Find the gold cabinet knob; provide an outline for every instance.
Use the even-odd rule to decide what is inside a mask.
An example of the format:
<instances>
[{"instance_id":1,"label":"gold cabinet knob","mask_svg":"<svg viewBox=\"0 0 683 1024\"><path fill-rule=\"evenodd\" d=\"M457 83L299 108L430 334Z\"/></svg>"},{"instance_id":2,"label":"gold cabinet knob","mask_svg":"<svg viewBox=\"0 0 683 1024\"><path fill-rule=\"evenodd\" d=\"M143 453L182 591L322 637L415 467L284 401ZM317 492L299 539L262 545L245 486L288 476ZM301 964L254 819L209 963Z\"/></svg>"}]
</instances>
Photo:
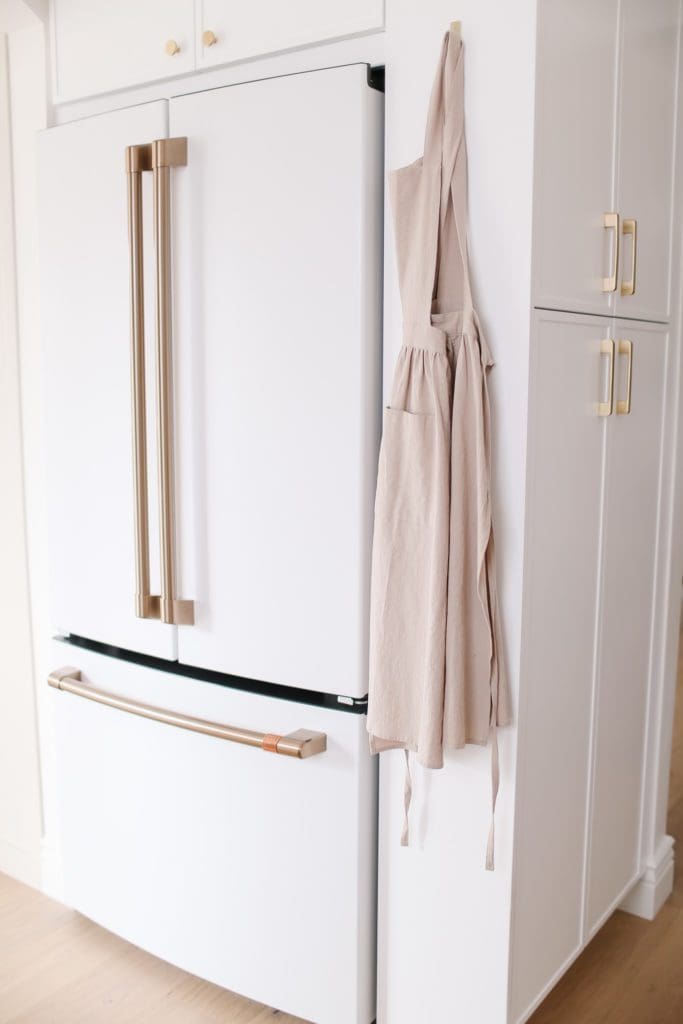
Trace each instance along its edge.
<instances>
[{"instance_id":1,"label":"gold cabinet knob","mask_svg":"<svg viewBox=\"0 0 683 1024\"><path fill-rule=\"evenodd\" d=\"M210 30L205 30L202 35L202 42L205 47L210 47L216 44L218 40L214 32Z\"/></svg>"},{"instance_id":2,"label":"gold cabinet knob","mask_svg":"<svg viewBox=\"0 0 683 1024\"><path fill-rule=\"evenodd\" d=\"M168 56L172 56L180 52L180 46L174 39L169 39L165 46L165 51Z\"/></svg>"}]
</instances>

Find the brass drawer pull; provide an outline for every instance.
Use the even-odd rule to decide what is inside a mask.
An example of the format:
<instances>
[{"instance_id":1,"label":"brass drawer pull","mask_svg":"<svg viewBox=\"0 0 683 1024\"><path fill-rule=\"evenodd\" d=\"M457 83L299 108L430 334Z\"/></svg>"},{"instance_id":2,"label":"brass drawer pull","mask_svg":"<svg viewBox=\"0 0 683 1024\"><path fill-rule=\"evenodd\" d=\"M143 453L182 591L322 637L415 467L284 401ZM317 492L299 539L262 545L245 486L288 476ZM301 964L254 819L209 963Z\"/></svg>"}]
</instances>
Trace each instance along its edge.
<instances>
[{"instance_id":1,"label":"brass drawer pull","mask_svg":"<svg viewBox=\"0 0 683 1024\"><path fill-rule=\"evenodd\" d=\"M618 399L616 403L616 411L617 415L629 415L631 410L632 375L633 359L633 344L632 340L622 339L618 341L618 354L627 356L628 361L627 366L627 393L625 399Z\"/></svg>"},{"instance_id":2,"label":"brass drawer pull","mask_svg":"<svg viewBox=\"0 0 683 1024\"><path fill-rule=\"evenodd\" d=\"M637 251L637 221L634 219L624 219L622 229L622 235L632 235L631 264L631 270L630 281L622 282L620 291L622 296L627 296L634 295L636 290L636 273Z\"/></svg>"},{"instance_id":3,"label":"brass drawer pull","mask_svg":"<svg viewBox=\"0 0 683 1024\"><path fill-rule=\"evenodd\" d=\"M603 221L603 226L606 230L614 230L612 270L609 276L603 278L603 284L602 288L603 292L612 292L616 291L619 266L620 245L619 214L615 212L609 212L604 214Z\"/></svg>"},{"instance_id":4,"label":"brass drawer pull","mask_svg":"<svg viewBox=\"0 0 683 1024\"><path fill-rule=\"evenodd\" d=\"M608 339L604 339L601 343L600 353L609 357L608 396L608 400L598 402L598 416L603 417L611 415L613 410L614 378L615 348L615 344L614 340Z\"/></svg>"},{"instance_id":5,"label":"brass drawer pull","mask_svg":"<svg viewBox=\"0 0 683 1024\"><path fill-rule=\"evenodd\" d=\"M270 733L264 733L209 721L149 705L104 691L82 682L80 669L66 667L53 671L48 677L48 685L83 698L154 721L240 744L256 747L280 755L303 759L322 753L327 749L327 734L303 729L282 736Z\"/></svg>"}]
</instances>

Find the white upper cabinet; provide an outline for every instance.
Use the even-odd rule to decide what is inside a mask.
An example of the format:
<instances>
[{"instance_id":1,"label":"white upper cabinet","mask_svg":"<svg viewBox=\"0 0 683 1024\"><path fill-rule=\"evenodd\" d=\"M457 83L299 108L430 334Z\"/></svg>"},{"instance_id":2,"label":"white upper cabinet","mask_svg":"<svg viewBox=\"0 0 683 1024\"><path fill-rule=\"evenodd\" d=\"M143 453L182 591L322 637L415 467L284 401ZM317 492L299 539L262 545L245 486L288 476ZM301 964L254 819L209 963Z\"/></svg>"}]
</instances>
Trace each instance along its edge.
<instances>
[{"instance_id":1,"label":"white upper cabinet","mask_svg":"<svg viewBox=\"0 0 683 1024\"><path fill-rule=\"evenodd\" d=\"M194 70L194 0L55 0L51 1L51 24L53 47L54 92L56 101L64 101L124 88Z\"/></svg>"},{"instance_id":2,"label":"white upper cabinet","mask_svg":"<svg viewBox=\"0 0 683 1024\"><path fill-rule=\"evenodd\" d=\"M251 57L382 29L384 21L384 0L267 0L90 0L50 0L53 59L53 99L58 103L129 87Z\"/></svg>"},{"instance_id":3,"label":"white upper cabinet","mask_svg":"<svg viewBox=\"0 0 683 1024\"><path fill-rule=\"evenodd\" d=\"M280 0L197 0L197 67L215 65L299 46L379 29L383 26L383 0L292 0L285 4Z\"/></svg>"},{"instance_id":4,"label":"white upper cabinet","mask_svg":"<svg viewBox=\"0 0 683 1024\"><path fill-rule=\"evenodd\" d=\"M167 103L159 101L49 129L38 137L40 247L42 260L42 308L48 407L47 458L52 594L52 627L131 650L167 658L175 655L175 627L135 616L135 545L132 443L130 336L130 261L127 216L125 148L166 136ZM159 584L159 548L154 387L154 270L151 175L143 175L143 202L147 400L146 418L149 494L148 532L152 588L156 595Z\"/></svg>"},{"instance_id":5,"label":"white upper cabinet","mask_svg":"<svg viewBox=\"0 0 683 1024\"><path fill-rule=\"evenodd\" d=\"M358 64L238 85L177 98L170 102L171 135L188 137L188 163L174 181L175 341L180 591L195 602L195 625L179 627L179 660L185 663L276 683L359 697L367 693L367 637L369 564L380 404L381 157L383 96L367 84L367 65Z\"/></svg>"},{"instance_id":6,"label":"white upper cabinet","mask_svg":"<svg viewBox=\"0 0 683 1024\"><path fill-rule=\"evenodd\" d=\"M610 312L610 294L603 292L603 277L610 274L615 254L616 234L603 227L604 214L614 209L614 127L617 0L545 0L539 6L539 46L537 60L537 86L534 243L534 305L543 308L605 314Z\"/></svg>"},{"instance_id":7,"label":"white upper cabinet","mask_svg":"<svg viewBox=\"0 0 683 1024\"><path fill-rule=\"evenodd\" d=\"M670 313L670 265L675 137L679 0L622 0L619 90L618 146L619 156L617 195L622 221L620 282L616 294L616 310L621 316L646 320L668 320ZM636 234L631 233L629 221L635 221ZM632 278L636 282L633 292L630 287Z\"/></svg>"},{"instance_id":8,"label":"white upper cabinet","mask_svg":"<svg viewBox=\"0 0 683 1024\"><path fill-rule=\"evenodd\" d=\"M680 0L576 0L547 0L539 6L539 43L537 77L533 304L538 307L666 322L670 314L671 240Z\"/></svg>"}]
</instances>

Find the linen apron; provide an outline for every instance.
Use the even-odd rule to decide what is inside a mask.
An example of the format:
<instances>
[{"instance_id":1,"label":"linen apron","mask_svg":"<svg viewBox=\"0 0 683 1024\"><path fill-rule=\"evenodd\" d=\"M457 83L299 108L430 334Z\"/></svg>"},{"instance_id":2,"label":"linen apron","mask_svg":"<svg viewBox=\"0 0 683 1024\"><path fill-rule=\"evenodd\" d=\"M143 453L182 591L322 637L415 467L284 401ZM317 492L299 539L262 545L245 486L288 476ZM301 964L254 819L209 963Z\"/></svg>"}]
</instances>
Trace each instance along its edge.
<instances>
[{"instance_id":1,"label":"linen apron","mask_svg":"<svg viewBox=\"0 0 683 1024\"><path fill-rule=\"evenodd\" d=\"M386 408L378 471L372 565L368 726L372 753L400 747L406 751L405 820L401 842L408 845L408 813L411 791L409 750L425 768L442 768L444 750L492 741L492 802L494 811L499 779L496 728L510 722L510 700L501 662L490 497L490 433L487 376L492 360L472 304L467 247L467 161L464 128L463 44L457 31L445 35L430 102L423 157L389 175L403 321L403 343L396 366L390 407ZM486 868L493 869L493 821L487 849Z\"/></svg>"}]
</instances>

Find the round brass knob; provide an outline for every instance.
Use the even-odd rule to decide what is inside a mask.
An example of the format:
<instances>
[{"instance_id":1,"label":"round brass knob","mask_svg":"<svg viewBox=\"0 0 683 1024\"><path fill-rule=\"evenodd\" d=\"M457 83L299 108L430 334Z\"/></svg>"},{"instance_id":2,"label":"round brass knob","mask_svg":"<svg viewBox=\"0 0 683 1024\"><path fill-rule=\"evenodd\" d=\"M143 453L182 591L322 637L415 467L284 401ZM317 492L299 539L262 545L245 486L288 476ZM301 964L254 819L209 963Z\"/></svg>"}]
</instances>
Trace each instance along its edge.
<instances>
[{"instance_id":1,"label":"round brass knob","mask_svg":"<svg viewBox=\"0 0 683 1024\"><path fill-rule=\"evenodd\" d=\"M202 42L205 47L210 47L217 43L218 39L214 32L210 30L205 30L202 35Z\"/></svg>"},{"instance_id":2,"label":"round brass knob","mask_svg":"<svg viewBox=\"0 0 683 1024\"><path fill-rule=\"evenodd\" d=\"M168 56L172 56L180 52L180 47L178 43L173 39L169 39L166 44L165 51Z\"/></svg>"}]
</instances>

